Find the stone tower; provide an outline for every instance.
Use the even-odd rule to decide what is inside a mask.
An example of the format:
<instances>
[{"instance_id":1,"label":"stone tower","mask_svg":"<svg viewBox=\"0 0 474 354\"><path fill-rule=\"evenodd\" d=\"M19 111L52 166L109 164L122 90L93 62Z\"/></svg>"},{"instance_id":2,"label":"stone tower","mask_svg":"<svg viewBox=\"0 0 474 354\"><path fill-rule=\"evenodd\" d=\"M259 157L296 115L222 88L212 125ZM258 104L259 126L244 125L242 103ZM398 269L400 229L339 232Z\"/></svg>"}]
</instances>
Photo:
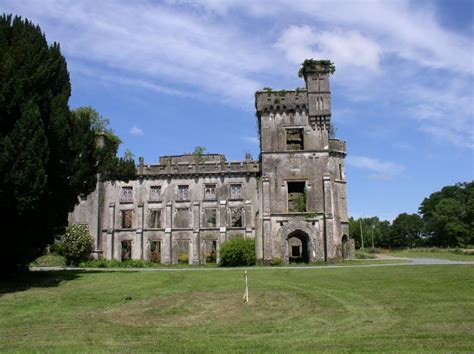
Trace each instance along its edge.
<instances>
[{"instance_id":1,"label":"stone tower","mask_svg":"<svg viewBox=\"0 0 474 354\"><path fill-rule=\"evenodd\" d=\"M335 69L330 61L305 60L299 73L306 81L306 89L275 91L268 89L256 93L256 106L260 137L261 159L261 171L262 175L260 189L262 240L257 243L257 256L267 262L277 257L286 261L331 261L343 258L353 258L354 242L349 238L344 166L346 151L345 142L332 138L331 119L331 101L329 83L329 76Z\"/></svg>"}]
</instances>

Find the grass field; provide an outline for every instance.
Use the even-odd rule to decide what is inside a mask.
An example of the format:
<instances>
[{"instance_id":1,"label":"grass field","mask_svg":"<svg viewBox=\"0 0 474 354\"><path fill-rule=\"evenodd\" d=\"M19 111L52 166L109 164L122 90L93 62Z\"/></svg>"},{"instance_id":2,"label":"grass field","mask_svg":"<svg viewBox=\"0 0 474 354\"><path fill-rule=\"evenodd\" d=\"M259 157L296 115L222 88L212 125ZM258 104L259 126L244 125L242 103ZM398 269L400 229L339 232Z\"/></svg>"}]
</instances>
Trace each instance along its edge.
<instances>
[{"instance_id":1,"label":"grass field","mask_svg":"<svg viewBox=\"0 0 474 354\"><path fill-rule=\"evenodd\" d=\"M398 257L419 258L430 258L443 259L465 261L474 261L474 254L458 254L453 252L454 250L445 249L437 248L413 248L415 249L394 250L390 251L386 254Z\"/></svg>"},{"instance_id":2,"label":"grass field","mask_svg":"<svg viewBox=\"0 0 474 354\"><path fill-rule=\"evenodd\" d=\"M473 352L474 346L474 265L442 265L438 266L408 266L369 268L276 269L249 269L250 303L243 303L243 270L218 270L131 272L81 272L77 271L35 272L13 281L0 283L0 351L123 352L136 351L189 352L281 352L362 351Z\"/></svg>"}]
</instances>

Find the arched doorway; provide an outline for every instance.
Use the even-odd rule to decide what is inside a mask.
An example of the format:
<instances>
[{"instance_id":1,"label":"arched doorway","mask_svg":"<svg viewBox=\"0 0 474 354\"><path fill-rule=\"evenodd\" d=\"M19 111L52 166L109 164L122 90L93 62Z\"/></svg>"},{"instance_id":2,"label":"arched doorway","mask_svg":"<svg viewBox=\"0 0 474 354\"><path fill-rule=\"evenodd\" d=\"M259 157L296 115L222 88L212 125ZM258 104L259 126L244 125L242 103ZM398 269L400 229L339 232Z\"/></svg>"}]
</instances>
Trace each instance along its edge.
<instances>
[{"instance_id":1,"label":"arched doorway","mask_svg":"<svg viewBox=\"0 0 474 354\"><path fill-rule=\"evenodd\" d=\"M297 230L290 233L287 238L288 246L288 259L290 263L308 263L309 259L308 245L309 239L308 235L304 232L300 230Z\"/></svg>"},{"instance_id":2,"label":"arched doorway","mask_svg":"<svg viewBox=\"0 0 474 354\"><path fill-rule=\"evenodd\" d=\"M345 233L342 237L342 253L343 259L347 259L349 258L348 241L348 237Z\"/></svg>"}]
</instances>

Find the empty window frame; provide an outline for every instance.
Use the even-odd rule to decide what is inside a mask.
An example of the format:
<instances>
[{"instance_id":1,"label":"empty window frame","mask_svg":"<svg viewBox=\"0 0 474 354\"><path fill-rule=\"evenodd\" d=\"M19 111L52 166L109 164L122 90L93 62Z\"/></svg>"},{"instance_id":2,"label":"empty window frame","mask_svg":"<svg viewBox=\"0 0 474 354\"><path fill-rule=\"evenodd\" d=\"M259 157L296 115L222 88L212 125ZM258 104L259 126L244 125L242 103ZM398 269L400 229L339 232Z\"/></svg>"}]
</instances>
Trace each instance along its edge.
<instances>
[{"instance_id":1,"label":"empty window frame","mask_svg":"<svg viewBox=\"0 0 474 354\"><path fill-rule=\"evenodd\" d=\"M161 261L161 242L159 241L150 241L150 261L156 263L160 263Z\"/></svg>"},{"instance_id":2,"label":"empty window frame","mask_svg":"<svg viewBox=\"0 0 474 354\"><path fill-rule=\"evenodd\" d=\"M149 212L149 227L152 228L161 228L161 209L150 209Z\"/></svg>"},{"instance_id":3,"label":"empty window frame","mask_svg":"<svg viewBox=\"0 0 474 354\"><path fill-rule=\"evenodd\" d=\"M243 209L241 208L230 208L230 227L243 227Z\"/></svg>"},{"instance_id":4,"label":"empty window frame","mask_svg":"<svg viewBox=\"0 0 474 354\"><path fill-rule=\"evenodd\" d=\"M191 217L190 208L176 208L175 218L174 223L176 228L187 228L191 227Z\"/></svg>"},{"instance_id":5,"label":"empty window frame","mask_svg":"<svg viewBox=\"0 0 474 354\"><path fill-rule=\"evenodd\" d=\"M304 148L304 133L303 128L292 128L286 130L286 150L303 150Z\"/></svg>"},{"instance_id":6,"label":"empty window frame","mask_svg":"<svg viewBox=\"0 0 474 354\"><path fill-rule=\"evenodd\" d=\"M150 201L156 201L160 200L161 192L161 186L151 186L150 191Z\"/></svg>"},{"instance_id":7,"label":"empty window frame","mask_svg":"<svg viewBox=\"0 0 474 354\"><path fill-rule=\"evenodd\" d=\"M123 240L125 241L121 241L121 260L124 261L129 260L131 259L132 249L132 242L129 240Z\"/></svg>"},{"instance_id":8,"label":"empty window frame","mask_svg":"<svg viewBox=\"0 0 474 354\"><path fill-rule=\"evenodd\" d=\"M203 221L204 227L216 227L217 223L217 209L215 208L205 208L204 211L204 216Z\"/></svg>"},{"instance_id":9,"label":"empty window frame","mask_svg":"<svg viewBox=\"0 0 474 354\"><path fill-rule=\"evenodd\" d=\"M305 181L296 181L294 182L287 182L288 188L288 212L306 212L306 196Z\"/></svg>"},{"instance_id":10,"label":"empty window frame","mask_svg":"<svg viewBox=\"0 0 474 354\"><path fill-rule=\"evenodd\" d=\"M133 201L133 187L122 187L120 197L120 202L123 203L132 203Z\"/></svg>"},{"instance_id":11,"label":"empty window frame","mask_svg":"<svg viewBox=\"0 0 474 354\"><path fill-rule=\"evenodd\" d=\"M189 200L189 186L187 185L179 185L178 188L178 200Z\"/></svg>"},{"instance_id":12,"label":"empty window frame","mask_svg":"<svg viewBox=\"0 0 474 354\"><path fill-rule=\"evenodd\" d=\"M230 199L242 199L242 184L231 184L230 187Z\"/></svg>"},{"instance_id":13,"label":"empty window frame","mask_svg":"<svg viewBox=\"0 0 474 354\"><path fill-rule=\"evenodd\" d=\"M133 210L129 209L127 210L122 210L121 213L121 224L122 228L126 229L128 228L132 228L132 222L133 214Z\"/></svg>"},{"instance_id":14,"label":"empty window frame","mask_svg":"<svg viewBox=\"0 0 474 354\"><path fill-rule=\"evenodd\" d=\"M204 199L207 200L215 200L217 199L216 190L216 184L205 184L204 187Z\"/></svg>"}]
</instances>

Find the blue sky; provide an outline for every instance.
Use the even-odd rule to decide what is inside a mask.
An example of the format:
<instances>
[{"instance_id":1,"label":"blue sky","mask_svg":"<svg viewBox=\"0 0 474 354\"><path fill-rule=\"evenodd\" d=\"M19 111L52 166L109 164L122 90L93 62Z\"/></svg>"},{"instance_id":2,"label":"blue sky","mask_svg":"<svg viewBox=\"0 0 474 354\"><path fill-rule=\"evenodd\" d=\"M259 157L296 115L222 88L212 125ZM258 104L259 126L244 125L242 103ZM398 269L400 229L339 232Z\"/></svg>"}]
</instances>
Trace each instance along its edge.
<instances>
[{"instance_id":1,"label":"blue sky","mask_svg":"<svg viewBox=\"0 0 474 354\"><path fill-rule=\"evenodd\" d=\"M0 0L0 10L21 15L39 24L50 42L58 41L67 60L72 82L71 108L91 105L111 121L111 126L123 141L122 151L127 147L137 156L145 156L145 163L157 163L159 155L188 153L198 145L205 146L209 152L226 154L228 160L242 159L247 151L258 157L258 148L254 107L254 91L267 86L280 89L300 88L305 84L297 75L299 64L306 58L329 58L336 64L336 73L331 79L333 119L338 137L348 142L347 168L349 213L355 217L376 215L389 220L402 212L415 212L424 197L446 185L474 179L474 2L461 0L435 1L303 1L287 0L121 1L44 1Z\"/></svg>"}]
</instances>

